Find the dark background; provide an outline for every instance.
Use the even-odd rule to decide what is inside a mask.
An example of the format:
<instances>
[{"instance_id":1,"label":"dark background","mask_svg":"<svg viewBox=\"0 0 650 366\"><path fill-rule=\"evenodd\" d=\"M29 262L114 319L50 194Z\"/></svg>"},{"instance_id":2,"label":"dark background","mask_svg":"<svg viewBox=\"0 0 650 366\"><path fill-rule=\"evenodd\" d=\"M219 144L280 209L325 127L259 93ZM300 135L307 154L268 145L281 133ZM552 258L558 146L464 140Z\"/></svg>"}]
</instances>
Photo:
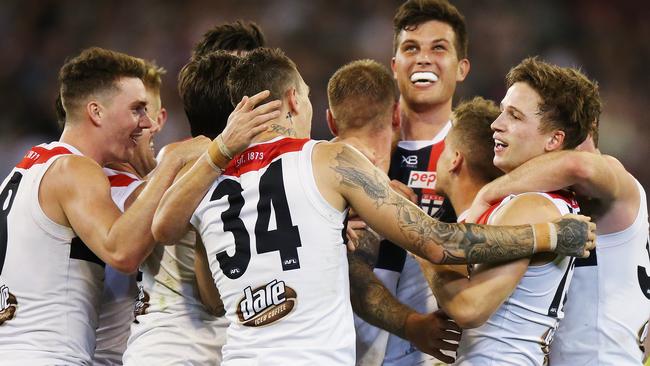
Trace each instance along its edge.
<instances>
[{"instance_id":1,"label":"dark background","mask_svg":"<svg viewBox=\"0 0 650 366\"><path fill-rule=\"evenodd\" d=\"M218 23L240 19L251 19L261 25L271 46L282 48L295 61L305 80L311 86L314 111L313 138L331 138L325 124L326 86L328 79L339 66L358 58L373 58L389 66L392 50L392 16L401 1L277 0L260 1L240 0L200 1L142 1L2 0L0 6L0 174L4 176L28 148L36 144L57 139L59 132L54 116L53 102L57 93L57 73L66 58L89 46L99 46L154 60L169 71L164 80L162 98L171 115L166 128L157 138L158 146L188 135L187 123L176 90L176 75L189 56L191 47L207 29ZM646 188L650 187L650 131L647 127L650 98L650 2L597 0L548 1L460 0L452 1L466 16L469 30L471 71L465 82L458 87L456 101L478 95L500 101L505 92L503 78L509 69L527 56L539 55L545 60L565 66L579 66L590 78L598 80L605 110L601 119L601 150L619 158Z\"/></svg>"}]
</instances>

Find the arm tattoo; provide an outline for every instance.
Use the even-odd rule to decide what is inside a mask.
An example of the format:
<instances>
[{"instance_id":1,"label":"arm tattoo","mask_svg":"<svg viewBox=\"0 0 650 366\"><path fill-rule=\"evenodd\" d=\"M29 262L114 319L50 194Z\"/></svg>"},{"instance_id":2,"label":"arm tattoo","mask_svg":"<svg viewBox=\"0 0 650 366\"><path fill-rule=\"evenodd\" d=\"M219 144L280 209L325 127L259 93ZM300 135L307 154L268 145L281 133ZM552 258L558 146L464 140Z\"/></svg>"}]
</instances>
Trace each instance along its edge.
<instances>
[{"instance_id":1,"label":"arm tattoo","mask_svg":"<svg viewBox=\"0 0 650 366\"><path fill-rule=\"evenodd\" d=\"M525 257L532 255L534 238L532 228L528 225L509 227L493 227L470 224L449 224L433 219L417 207L391 190L387 178L377 170L369 172L357 168L362 161L358 153L354 153L349 147L343 146L334 158L331 167L340 176L340 183L363 191L373 202L377 209L391 209L396 211L397 224L404 237L400 244L415 254L428 259L435 258L430 254L433 244L442 248L442 258L437 262L451 264L496 262Z\"/></svg>"},{"instance_id":2,"label":"arm tattoo","mask_svg":"<svg viewBox=\"0 0 650 366\"><path fill-rule=\"evenodd\" d=\"M557 245L556 252L573 256L582 256L585 246L585 238L588 237L588 224L586 223L571 219L563 219L556 223L557 233Z\"/></svg>"},{"instance_id":3,"label":"arm tattoo","mask_svg":"<svg viewBox=\"0 0 650 366\"><path fill-rule=\"evenodd\" d=\"M365 229L355 231L358 237L357 249L353 252L348 253L349 256L354 256L367 264L371 269L375 267L377 260L381 238L380 236L369 228Z\"/></svg>"},{"instance_id":4,"label":"arm tattoo","mask_svg":"<svg viewBox=\"0 0 650 366\"><path fill-rule=\"evenodd\" d=\"M357 257L349 255L348 258L349 264L349 268L351 299L352 306L356 314L369 323L380 328L397 335L402 338L406 338L405 326L407 317L413 310L399 302L382 283L378 280L371 267L361 259Z\"/></svg>"},{"instance_id":5,"label":"arm tattoo","mask_svg":"<svg viewBox=\"0 0 650 366\"><path fill-rule=\"evenodd\" d=\"M274 132L276 132L282 135L293 137L294 137L298 136L293 128L286 127L276 124L271 124L270 126L270 130Z\"/></svg>"}]
</instances>

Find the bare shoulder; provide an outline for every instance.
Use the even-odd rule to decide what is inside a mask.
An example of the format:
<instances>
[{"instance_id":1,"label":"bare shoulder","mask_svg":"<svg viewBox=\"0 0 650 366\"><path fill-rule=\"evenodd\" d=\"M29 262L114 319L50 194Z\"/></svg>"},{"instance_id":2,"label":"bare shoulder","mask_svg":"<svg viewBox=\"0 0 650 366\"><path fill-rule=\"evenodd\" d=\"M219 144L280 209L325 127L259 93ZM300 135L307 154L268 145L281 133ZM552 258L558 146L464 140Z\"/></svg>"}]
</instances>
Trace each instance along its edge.
<instances>
[{"instance_id":1,"label":"bare shoulder","mask_svg":"<svg viewBox=\"0 0 650 366\"><path fill-rule=\"evenodd\" d=\"M533 192L521 194L509 201L496 212L492 224L497 225L517 225L547 222L560 216L560 212L552 201L543 195Z\"/></svg>"},{"instance_id":2,"label":"bare shoulder","mask_svg":"<svg viewBox=\"0 0 650 366\"><path fill-rule=\"evenodd\" d=\"M49 186L62 188L68 190L80 186L89 186L88 188L93 189L92 185L102 182L108 184L108 180L101 167L97 162L87 157L76 155L67 155L56 160L48 170L42 181Z\"/></svg>"},{"instance_id":3,"label":"bare shoulder","mask_svg":"<svg viewBox=\"0 0 650 366\"><path fill-rule=\"evenodd\" d=\"M64 206L68 206L68 202L76 201L80 195L95 195L99 192L105 191L107 197L110 192L110 186L107 178L100 166L93 160L84 156L74 155L67 155L59 158L50 167L43 177L39 190L39 202L44 213L53 221L65 226L70 226L67 216L64 212Z\"/></svg>"}]
</instances>

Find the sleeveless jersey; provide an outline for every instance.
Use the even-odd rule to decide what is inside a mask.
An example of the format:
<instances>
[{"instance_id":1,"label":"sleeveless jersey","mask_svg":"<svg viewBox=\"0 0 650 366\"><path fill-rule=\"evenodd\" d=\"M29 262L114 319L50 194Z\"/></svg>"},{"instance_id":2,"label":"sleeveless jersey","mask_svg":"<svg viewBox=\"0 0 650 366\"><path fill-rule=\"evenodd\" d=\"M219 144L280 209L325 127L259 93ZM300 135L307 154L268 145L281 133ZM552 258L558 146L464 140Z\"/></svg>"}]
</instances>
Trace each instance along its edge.
<instances>
[{"instance_id":1,"label":"sleeveless jersey","mask_svg":"<svg viewBox=\"0 0 650 366\"><path fill-rule=\"evenodd\" d=\"M566 307L566 315L557 332L557 341L552 344L550 361L554 365L617 365L640 365L642 361L642 352L639 345L645 333L650 312L650 250L648 238L648 216L646 194L643 187L636 181L640 197L640 205L634 223L622 231L597 236L596 248L588 259L577 259L575 272Z\"/></svg>"},{"instance_id":2,"label":"sleeveless jersey","mask_svg":"<svg viewBox=\"0 0 650 366\"><path fill-rule=\"evenodd\" d=\"M125 365L191 364L196 365L218 365L221 359L221 347L225 344L228 321L223 317L217 317L207 312L200 300L194 269L195 249L195 232L191 229L177 244L167 246L157 245L141 266L142 276L135 312L136 320L132 325L124 360Z\"/></svg>"},{"instance_id":3,"label":"sleeveless jersey","mask_svg":"<svg viewBox=\"0 0 650 366\"><path fill-rule=\"evenodd\" d=\"M212 273L226 309L226 315L230 321L227 344L223 348L224 365L354 365L355 344L352 312L349 295L348 264L342 234L346 212L340 212L328 203L317 188L312 168L312 151L317 141L305 139L277 138L266 142L254 145L233 159L222 176L215 181L193 215L192 222L204 241Z\"/></svg>"},{"instance_id":4,"label":"sleeveless jersey","mask_svg":"<svg viewBox=\"0 0 650 366\"><path fill-rule=\"evenodd\" d=\"M0 365L50 365L54 364L81 365L89 364L95 348L95 329L97 325L97 310L101 295L104 272L103 264L79 239L70 227L59 225L47 217L39 203L39 189L42 178L51 165L59 158L68 154L82 155L75 147L59 142L34 146L4 181L0 187L0 337Z\"/></svg>"},{"instance_id":5,"label":"sleeveless jersey","mask_svg":"<svg viewBox=\"0 0 650 366\"><path fill-rule=\"evenodd\" d=\"M105 265L104 285L99 313L99 323L96 333L96 347L93 358L93 365L97 366L122 365L122 358L130 332L130 328L133 321L133 308L137 295L136 274L124 274L107 265ZM130 173L104 168L104 172L108 178L111 186L111 195L115 203L121 211L125 212L125 202L131 195L144 181Z\"/></svg>"},{"instance_id":6,"label":"sleeveless jersey","mask_svg":"<svg viewBox=\"0 0 650 366\"><path fill-rule=\"evenodd\" d=\"M444 148L444 140L451 127L451 121L431 141L400 141L391 159L389 177L400 181L414 190L418 197L418 206L429 215L438 217L447 222L455 222L455 215L450 204L435 191L437 161ZM381 243L376 266L374 271L377 276L399 301L422 313L429 313L438 309L436 300L415 258L402 248L384 239ZM438 362L434 357L418 351L410 342L375 327L356 317L355 322L357 333L357 364L361 366L374 366L382 364L381 357L377 364L377 358L371 356L385 349L383 364L387 366L414 365L425 363Z\"/></svg>"},{"instance_id":7,"label":"sleeveless jersey","mask_svg":"<svg viewBox=\"0 0 650 366\"><path fill-rule=\"evenodd\" d=\"M557 256L554 260L546 264L529 266L513 292L487 321L480 327L463 330L457 353L456 365L511 365L515 366L530 365L544 365L548 363L548 348L559 321L564 316L563 308L574 267L574 258L565 256ZM567 191L559 193L536 193L550 200L562 215L580 212L577 203ZM516 196L511 195L486 211L478 221L479 224L491 224L495 213Z\"/></svg>"}]
</instances>

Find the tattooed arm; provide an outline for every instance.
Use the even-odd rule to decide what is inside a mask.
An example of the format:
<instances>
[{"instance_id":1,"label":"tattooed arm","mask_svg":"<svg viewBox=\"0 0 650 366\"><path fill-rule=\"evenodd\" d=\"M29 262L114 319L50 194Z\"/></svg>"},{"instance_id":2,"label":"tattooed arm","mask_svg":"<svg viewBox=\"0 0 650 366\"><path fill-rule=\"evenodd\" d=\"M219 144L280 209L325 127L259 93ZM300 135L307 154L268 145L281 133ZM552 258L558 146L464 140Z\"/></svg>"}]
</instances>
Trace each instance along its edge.
<instances>
[{"instance_id":1,"label":"tattooed arm","mask_svg":"<svg viewBox=\"0 0 650 366\"><path fill-rule=\"evenodd\" d=\"M349 204L355 209L364 221L383 236L407 250L434 263L474 263L495 262L527 257L536 252L535 233L531 224L512 227L494 227L471 224L446 224L430 217L415 205L399 195L390 188L387 176L375 167L357 151L344 144L336 143L321 143L315 146L312 158L317 185L322 195L333 206L342 210ZM552 225L557 233L557 253L582 256L588 255L587 249L593 248L595 237L593 232L595 225L571 219L564 219Z\"/></svg>"},{"instance_id":2,"label":"tattooed arm","mask_svg":"<svg viewBox=\"0 0 650 366\"><path fill-rule=\"evenodd\" d=\"M374 274L373 268L376 261L381 237L370 230L356 230L359 241L357 249L353 252L348 252L351 299L353 309L357 315L367 322L409 341L420 350L448 363L452 363L454 359L443 354L440 350L448 350L455 351L460 337L460 328L454 323L441 311L426 315L420 314L398 301ZM447 343L448 339L456 343Z\"/></svg>"},{"instance_id":3,"label":"tattooed arm","mask_svg":"<svg viewBox=\"0 0 650 366\"><path fill-rule=\"evenodd\" d=\"M425 277L429 283L440 307L463 328L473 328L482 325L502 304L515 289L528 268L531 258L525 258L497 265L487 264L476 266L470 277L465 266L453 265L433 265L425 261L420 261ZM502 225L545 222L560 216L559 212L552 202L539 194L523 194L511 200L494 214L493 223ZM551 254L537 254L534 261L537 266L546 263L555 257Z\"/></svg>"}]
</instances>

